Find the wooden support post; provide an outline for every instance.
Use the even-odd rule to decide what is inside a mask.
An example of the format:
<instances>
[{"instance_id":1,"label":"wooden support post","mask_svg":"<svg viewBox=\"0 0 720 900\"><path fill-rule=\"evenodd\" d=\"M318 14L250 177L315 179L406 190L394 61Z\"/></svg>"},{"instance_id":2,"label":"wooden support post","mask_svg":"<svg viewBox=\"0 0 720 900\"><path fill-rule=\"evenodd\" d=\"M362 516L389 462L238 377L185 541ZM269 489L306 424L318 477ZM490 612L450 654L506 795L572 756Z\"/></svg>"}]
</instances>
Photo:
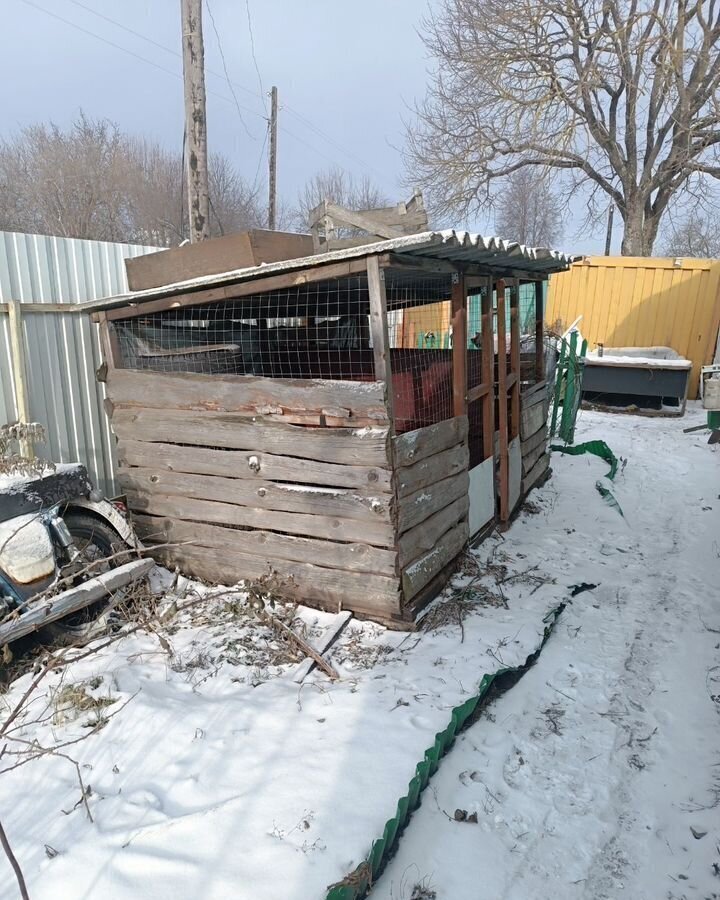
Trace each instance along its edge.
<instances>
[{"instance_id":1,"label":"wooden support post","mask_svg":"<svg viewBox=\"0 0 720 900\"><path fill-rule=\"evenodd\" d=\"M377 256L372 256L367 259L367 272L370 310L370 327L373 343L375 379L382 382L385 386L385 398L392 429L394 421L389 339L387 315L387 305L384 272L380 267Z\"/></svg>"},{"instance_id":2,"label":"wooden support post","mask_svg":"<svg viewBox=\"0 0 720 900\"><path fill-rule=\"evenodd\" d=\"M545 377L544 327L544 305L543 298L545 281L535 281L535 377L536 383L543 381Z\"/></svg>"},{"instance_id":3,"label":"wooden support post","mask_svg":"<svg viewBox=\"0 0 720 900\"><path fill-rule=\"evenodd\" d=\"M489 391L482 400L483 444L483 459L491 458L494 454L495 410L495 369L494 360L495 356L494 341L495 328L494 323L493 300L493 284L492 279L488 277L485 282L481 300L482 370L482 383L489 385Z\"/></svg>"},{"instance_id":4,"label":"wooden support post","mask_svg":"<svg viewBox=\"0 0 720 900\"><path fill-rule=\"evenodd\" d=\"M520 391L521 385L519 303L519 279L513 278L511 286L510 313L511 346L510 357L510 373L515 376L510 389L511 402L510 433L510 441L520 434Z\"/></svg>"},{"instance_id":5,"label":"wooden support post","mask_svg":"<svg viewBox=\"0 0 720 900\"><path fill-rule=\"evenodd\" d=\"M122 367L119 342L113 326L108 320L106 312L102 311L97 314L98 320L100 341L103 357L109 371Z\"/></svg>"},{"instance_id":6,"label":"wooden support post","mask_svg":"<svg viewBox=\"0 0 720 900\"><path fill-rule=\"evenodd\" d=\"M18 422L25 424L30 423L30 415L26 361L22 325L22 313L20 301L11 300L8 304L8 311L13 377L15 388L15 405ZM19 443L21 455L27 458L33 458L34 454L32 441L22 439Z\"/></svg>"},{"instance_id":7,"label":"wooden support post","mask_svg":"<svg viewBox=\"0 0 720 900\"><path fill-rule=\"evenodd\" d=\"M187 143L186 168L190 237L191 243L203 240L210 236L206 102L204 71L204 51L202 27L202 0L181 0L185 117L185 134Z\"/></svg>"},{"instance_id":8,"label":"wooden support post","mask_svg":"<svg viewBox=\"0 0 720 900\"><path fill-rule=\"evenodd\" d=\"M454 416L462 416L467 415L467 296L464 277L463 273L456 273L453 277L453 281L451 298L452 316L453 351L452 355L453 367L453 408Z\"/></svg>"},{"instance_id":9,"label":"wooden support post","mask_svg":"<svg viewBox=\"0 0 720 900\"><path fill-rule=\"evenodd\" d=\"M499 462L499 480L500 518L501 522L508 522L510 513L509 504L509 462L508 439L508 400L507 377L507 339L505 289L505 283L503 279L496 281L497 335L498 400Z\"/></svg>"},{"instance_id":10,"label":"wooden support post","mask_svg":"<svg viewBox=\"0 0 720 900\"><path fill-rule=\"evenodd\" d=\"M274 231L276 227L277 181L277 138L278 116L278 99L277 86L272 86L271 91L271 115L269 125L270 138L269 151L269 193L268 216L268 229Z\"/></svg>"}]
</instances>

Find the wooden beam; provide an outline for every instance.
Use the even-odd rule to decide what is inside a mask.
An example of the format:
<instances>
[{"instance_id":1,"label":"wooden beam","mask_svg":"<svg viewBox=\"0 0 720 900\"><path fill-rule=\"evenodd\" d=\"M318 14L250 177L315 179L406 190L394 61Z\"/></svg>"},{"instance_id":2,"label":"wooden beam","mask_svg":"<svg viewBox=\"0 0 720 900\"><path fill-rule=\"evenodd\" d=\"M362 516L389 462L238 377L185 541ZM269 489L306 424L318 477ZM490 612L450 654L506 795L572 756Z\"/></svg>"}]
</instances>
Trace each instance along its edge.
<instances>
[{"instance_id":1,"label":"wooden beam","mask_svg":"<svg viewBox=\"0 0 720 900\"><path fill-rule=\"evenodd\" d=\"M454 277L451 296L451 305L453 344L452 358L453 370L453 408L455 417L467 415L467 298L464 277L463 273L457 273Z\"/></svg>"},{"instance_id":2,"label":"wooden beam","mask_svg":"<svg viewBox=\"0 0 720 900\"><path fill-rule=\"evenodd\" d=\"M131 294L108 302L107 306L99 308L97 302L88 305L96 309L106 309L108 321L141 316L165 310L228 300L293 288L320 281L337 279L365 273L368 260L363 257L335 263L315 265L274 275L269 275L188 292L166 293L160 298L143 300L142 296L134 298Z\"/></svg>"},{"instance_id":3,"label":"wooden beam","mask_svg":"<svg viewBox=\"0 0 720 900\"><path fill-rule=\"evenodd\" d=\"M198 373L168 373L127 369L109 372L107 392L117 408L140 407L161 409L210 410L230 412L250 412L261 415L271 412L281 414L323 414L327 417L370 418L380 425L388 422L384 401L384 385L378 383L317 379L272 378L252 375L210 375Z\"/></svg>"},{"instance_id":4,"label":"wooden beam","mask_svg":"<svg viewBox=\"0 0 720 900\"><path fill-rule=\"evenodd\" d=\"M495 381L494 362L495 357L494 340L493 285L491 278L484 278L484 285L485 289L481 299L481 327L482 349L481 365L483 386L487 385L489 389L483 400L482 411L483 433L483 459L494 457L494 442L495 420L494 412L495 400L494 379Z\"/></svg>"},{"instance_id":5,"label":"wooden beam","mask_svg":"<svg viewBox=\"0 0 720 900\"><path fill-rule=\"evenodd\" d=\"M545 282L535 282L535 377L537 382L542 382L545 377L544 331L543 291Z\"/></svg>"},{"instance_id":6,"label":"wooden beam","mask_svg":"<svg viewBox=\"0 0 720 900\"><path fill-rule=\"evenodd\" d=\"M519 311L519 280L514 278L511 287L510 312L511 343L510 362L511 373L506 385L510 391L511 402L510 439L514 439L519 433L520 423L520 334Z\"/></svg>"},{"instance_id":7,"label":"wooden beam","mask_svg":"<svg viewBox=\"0 0 720 900\"><path fill-rule=\"evenodd\" d=\"M104 360L107 366L106 381L108 374L112 374L122 368L122 359L118 337L113 328L107 320L106 312L99 312L97 315L97 320L99 327L99 336Z\"/></svg>"},{"instance_id":8,"label":"wooden beam","mask_svg":"<svg viewBox=\"0 0 720 900\"><path fill-rule=\"evenodd\" d=\"M468 390L467 395L467 402L470 403L488 395L490 392L492 385L490 384L482 384Z\"/></svg>"},{"instance_id":9,"label":"wooden beam","mask_svg":"<svg viewBox=\"0 0 720 900\"><path fill-rule=\"evenodd\" d=\"M385 387L385 397L390 421L394 424L389 339L387 316L387 306L384 273L380 268L378 258L373 256L366 260L370 309L370 326L373 343L375 374L375 380L383 383Z\"/></svg>"},{"instance_id":10,"label":"wooden beam","mask_svg":"<svg viewBox=\"0 0 720 900\"><path fill-rule=\"evenodd\" d=\"M510 516L509 501L508 403L507 376L507 346L505 292L505 281L501 279L496 282L497 312L497 346L498 390L499 472L500 518L502 522L507 522Z\"/></svg>"},{"instance_id":11,"label":"wooden beam","mask_svg":"<svg viewBox=\"0 0 720 900\"><path fill-rule=\"evenodd\" d=\"M22 317L21 304L17 301L10 301L8 307L12 370L14 385L14 398L17 418L20 423L26 424L30 422L30 412L26 361L22 325ZM21 439L19 445L21 454L27 458L32 458L34 454L32 441Z\"/></svg>"},{"instance_id":12,"label":"wooden beam","mask_svg":"<svg viewBox=\"0 0 720 900\"><path fill-rule=\"evenodd\" d=\"M146 558L128 562L102 575L90 579L55 596L31 606L27 611L15 619L10 618L7 622L0 626L0 644L4 645L33 632L46 625L110 596L112 592L120 589L129 583L145 576L155 566L154 559Z\"/></svg>"},{"instance_id":13,"label":"wooden beam","mask_svg":"<svg viewBox=\"0 0 720 900\"><path fill-rule=\"evenodd\" d=\"M343 225L355 227L367 232L372 235L387 239L396 237L400 237L404 235L402 228L388 224L373 216L371 210L356 211L338 205L330 201L324 201L311 212L309 221L311 226L327 215L331 217L334 223L339 221Z\"/></svg>"},{"instance_id":14,"label":"wooden beam","mask_svg":"<svg viewBox=\"0 0 720 900\"><path fill-rule=\"evenodd\" d=\"M313 649L319 654L324 654L336 641L352 617L352 612L348 611L343 611L338 613L332 623L328 626L323 634L315 643ZM316 664L316 660L311 657L307 657L298 666L293 676L294 683L302 683L305 678L312 670Z\"/></svg>"},{"instance_id":15,"label":"wooden beam","mask_svg":"<svg viewBox=\"0 0 720 900\"><path fill-rule=\"evenodd\" d=\"M64 303L51 303L31 302L11 301L4 303L0 303L0 313L5 313L9 312L9 303L18 302L22 309L22 314L45 313L72 313L83 312L82 304Z\"/></svg>"}]
</instances>

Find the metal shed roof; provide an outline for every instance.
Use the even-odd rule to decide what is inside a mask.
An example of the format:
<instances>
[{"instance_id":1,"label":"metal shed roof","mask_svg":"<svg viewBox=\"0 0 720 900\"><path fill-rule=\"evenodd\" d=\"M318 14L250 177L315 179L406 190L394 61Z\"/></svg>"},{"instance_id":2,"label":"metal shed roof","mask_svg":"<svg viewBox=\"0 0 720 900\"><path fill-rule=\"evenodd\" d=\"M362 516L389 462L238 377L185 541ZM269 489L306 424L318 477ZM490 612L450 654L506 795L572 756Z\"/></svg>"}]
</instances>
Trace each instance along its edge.
<instances>
[{"instance_id":1,"label":"metal shed roof","mask_svg":"<svg viewBox=\"0 0 720 900\"><path fill-rule=\"evenodd\" d=\"M518 269L534 274L543 275L566 270L578 258L552 249L527 247L516 242L459 230L432 231L365 244L360 246L219 273L153 288L109 297L84 305L88 308L100 309L140 303L165 296L264 277L351 259L391 252L409 259L417 257L480 265L499 274Z\"/></svg>"}]
</instances>

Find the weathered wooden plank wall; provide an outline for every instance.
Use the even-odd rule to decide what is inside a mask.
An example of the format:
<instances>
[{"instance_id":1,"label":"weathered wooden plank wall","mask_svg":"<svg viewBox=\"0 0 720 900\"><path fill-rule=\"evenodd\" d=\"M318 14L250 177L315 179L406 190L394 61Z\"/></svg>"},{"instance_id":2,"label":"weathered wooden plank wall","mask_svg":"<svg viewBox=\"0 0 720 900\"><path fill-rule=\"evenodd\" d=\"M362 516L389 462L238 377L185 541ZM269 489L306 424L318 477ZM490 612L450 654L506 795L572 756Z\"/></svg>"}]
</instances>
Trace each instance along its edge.
<instances>
[{"instance_id":1,"label":"weathered wooden plank wall","mask_svg":"<svg viewBox=\"0 0 720 900\"><path fill-rule=\"evenodd\" d=\"M521 495L525 495L538 483L548 470L549 464L548 439L547 431L548 401L546 382L542 381L521 394L521 422L522 486Z\"/></svg>"},{"instance_id":2,"label":"weathered wooden plank wall","mask_svg":"<svg viewBox=\"0 0 720 900\"><path fill-rule=\"evenodd\" d=\"M429 600L441 586L437 580L438 575L456 559L468 541L468 419L461 416L393 438L393 457L395 470L396 527L404 607L416 609Z\"/></svg>"},{"instance_id":3,"label":"weathered wooden plank wall","mask_svg":"<svg viewBox=\"0 0 720 900\"><path fill-rule=\"evenodd\" d=\"M288 595L303 602L336 610L345 608L386 621L400 618L400 574L395 527L395 486L392 476L390 431L382 384L144 372L109 369L107 383L114 429L119 438L120 480L141 535L147 542L176 544L157 551L161 558L193 575L218 582L257 578L272 569L287 580ZM299 416L330 414L330 420L373 421L373 426L336 427L294 424ZM458 470L458 451L453 447L450 472ZM406 490L423 483L418 473Z\"/></svg>"}]
</instances>

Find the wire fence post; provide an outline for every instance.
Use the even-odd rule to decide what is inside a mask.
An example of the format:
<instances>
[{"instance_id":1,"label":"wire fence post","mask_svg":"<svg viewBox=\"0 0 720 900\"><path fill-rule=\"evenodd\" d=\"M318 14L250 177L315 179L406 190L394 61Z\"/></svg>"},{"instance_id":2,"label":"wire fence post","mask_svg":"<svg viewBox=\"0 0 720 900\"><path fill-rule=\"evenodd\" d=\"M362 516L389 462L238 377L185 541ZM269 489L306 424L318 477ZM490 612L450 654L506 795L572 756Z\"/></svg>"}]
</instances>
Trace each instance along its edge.
<instances>
[{"instance_id":1,"label":"wire fence post","mask_svg":"<svg viewBox=\"0 0 720 900\"><path fill-rule=\"evenodd\" d=\"M27 425L30 421L30 415L27 380L27 370L23 336L22 313L20 302L11 299L8 303L9 324L14 388L14 401L18 422ZM34 458L34 449L31 441L22 438L19 442L21 455L29 459Z\"/></svg>"}]
</instances>

